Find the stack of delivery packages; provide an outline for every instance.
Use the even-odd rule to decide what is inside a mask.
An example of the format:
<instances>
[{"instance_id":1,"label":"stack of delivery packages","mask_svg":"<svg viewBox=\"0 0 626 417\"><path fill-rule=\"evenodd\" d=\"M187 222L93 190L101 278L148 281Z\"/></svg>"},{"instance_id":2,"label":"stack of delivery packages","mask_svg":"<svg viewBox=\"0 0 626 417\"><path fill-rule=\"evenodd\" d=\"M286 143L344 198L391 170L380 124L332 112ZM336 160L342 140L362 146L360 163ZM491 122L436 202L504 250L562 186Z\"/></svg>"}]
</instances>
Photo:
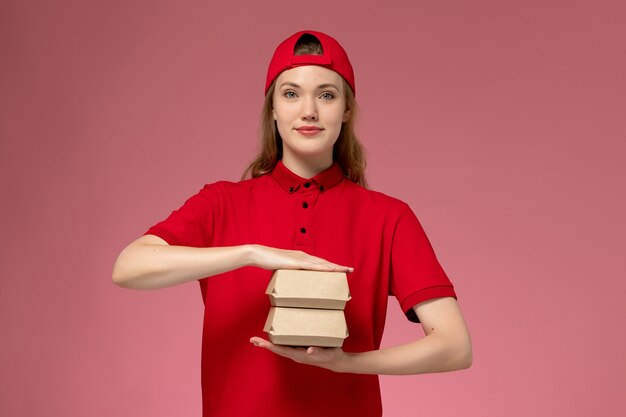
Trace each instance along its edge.
<instances>
[{"instance_id":1,"label":"stack of delivery packages","mask_svg":"<svg viewBox=\"0 0 626 417\"><path fill-rule=\"evenodd\" d=\"M344 313L345 304L350 298L346 273L302 270L276 270L271 279L266 292L270 298L271 306L264 329L272 343L281 345L300 346L341 347L344 340L348 335L348 331Z\"/></svg>"}]
</instances>

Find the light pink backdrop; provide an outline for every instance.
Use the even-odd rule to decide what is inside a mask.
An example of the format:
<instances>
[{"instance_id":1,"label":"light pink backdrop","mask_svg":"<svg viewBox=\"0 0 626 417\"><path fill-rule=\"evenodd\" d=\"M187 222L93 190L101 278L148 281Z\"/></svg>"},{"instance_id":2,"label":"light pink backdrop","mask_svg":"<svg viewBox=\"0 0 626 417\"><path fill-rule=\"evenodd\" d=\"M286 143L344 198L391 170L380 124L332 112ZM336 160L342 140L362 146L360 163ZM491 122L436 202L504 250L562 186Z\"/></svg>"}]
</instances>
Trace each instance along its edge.
<instances>
[{"instance_id":1,"label":"light pink backdrop","mask_svg":"<svg viewBox=\"0 0 626 417\"><path fill-rule=\"evenodd\" d=\"M145 0L75 1L4 0L0 6L1 261L0 302L0 416L122 417L200 416L199 364L202 302L195 283L154 292L135 292L112 286L109 274L118 251L207 182L237 178L256 150L256 135L266 65L277 42L301 28L328 31L345 45L356 69L361 118L360 136L369 154L369 178L371 187L409 202L421 220L444 267L454 282L473 338L475 357L473 368L458 373L382 378L385 416L624 416L625 354L624 264L626 149L626 9L624 1L403 1L229 2ZM391 305L385 345L408 341L421 334L420 328L404 320L395 301Z\"/></svg>"}]
</instances>

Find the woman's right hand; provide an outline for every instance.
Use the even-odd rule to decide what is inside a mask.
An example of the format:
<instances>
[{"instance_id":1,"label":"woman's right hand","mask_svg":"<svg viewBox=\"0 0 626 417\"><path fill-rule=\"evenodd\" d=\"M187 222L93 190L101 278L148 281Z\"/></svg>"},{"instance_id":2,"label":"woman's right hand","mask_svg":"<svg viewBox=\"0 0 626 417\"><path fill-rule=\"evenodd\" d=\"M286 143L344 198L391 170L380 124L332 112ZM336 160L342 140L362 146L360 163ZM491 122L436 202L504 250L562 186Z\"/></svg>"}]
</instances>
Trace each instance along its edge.
<instances>
[{"instance_id":1,"label":"woman's right hand","mask_svg":"<svg viewBox=\"0 0 626 417\"><path fill-rule=\"evenodd\" d=\"M353 268L333 263L322 258L310 255L302 251L281 249L260 245L254 244L250 245L251 249L250 265L269 270L284 269L300 269L335 272L353 272Z\"/></svg>"}]
</instances>

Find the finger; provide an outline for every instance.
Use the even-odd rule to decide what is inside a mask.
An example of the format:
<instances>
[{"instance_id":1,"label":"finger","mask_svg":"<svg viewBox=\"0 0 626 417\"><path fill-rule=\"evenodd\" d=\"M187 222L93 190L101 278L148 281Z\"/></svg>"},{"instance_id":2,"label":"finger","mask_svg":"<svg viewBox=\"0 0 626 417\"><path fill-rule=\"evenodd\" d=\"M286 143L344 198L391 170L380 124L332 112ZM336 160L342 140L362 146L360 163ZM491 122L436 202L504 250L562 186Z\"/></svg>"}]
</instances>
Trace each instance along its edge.
<instances>
[{"instance_id":1,"label":"finger","mask_svg":"<svg viewBox=\"0 0 626 417\"><path fill-rule=\"evenodd\" d=\"M305 256L305 260L313 264L325 269L330 269L334 271L349 272L353 272L353 268L344 265L340 265L329 261L323 258L316 256L308 254L309 253L299 251L298 254Z\"/></svg>"},{"instance_id":2,"label":"finger","mask_svg":"<svg viewBox=\"0 0 626 417\"><path fill-rule=\"evenodd\" d=\"M311 346L307 348L306 353L310 360L317 362L322 361L328 360L329 354L330 352L323 348Z\"/></svg>"},{"instance_id":3,"label":"finger","mask_svg":"<svg viewBox=\"0 0 626 417\"><path fill-rule=\"evenodd\" d=\"M354 271L354 268L346 266L344 266L333 264L331 267L333 271L338 272L346 272L350 273Z\"/></svg>"},{"instance_id":4,"label":"finger","mask_svg":"<svg viewBox=\"0 0 626 417\"><path fill-rule=\"evenodd\" d=\"M265 347L264 344L269 342L259 337L253 337L249 339L251 343L256 346Z\"/></svg>"},{"instance_id":5,"label":"finger","mask_svg":"<svg viewBox=\"0 0 626 417\"><path fill-rule=\"evenodd\" d=\"M311 266L317 270L326 270L340 272L353 272L354 268L346 266L336 264L326 261L322 260L321 262L312 263Z\"/></svg>"},{"instance_id":6,"label":"finger","mask_svg":"<svg viewBox=\"0 0 626 417\"><path fill-rule=\"evenodd\" d=\"M264 348L276 354L298 361L302 361L305 359L304 355L306 351L304 348L294 348L280 345L276 345L266 340L259 337L251 337L250 342L256 346Z\"/></svg>"},{"instance_id":7,"label":"finger","mask_svg":"<svg viewBox=\"0 0 626 417\"><path fill-rule=\"evenodd\" d=\"M326 262L305 261L297 264L296 268L298 269L309 270L320 271L331 272L336 271L339 269L333 265Z\"/></svg>"}]
</instances>

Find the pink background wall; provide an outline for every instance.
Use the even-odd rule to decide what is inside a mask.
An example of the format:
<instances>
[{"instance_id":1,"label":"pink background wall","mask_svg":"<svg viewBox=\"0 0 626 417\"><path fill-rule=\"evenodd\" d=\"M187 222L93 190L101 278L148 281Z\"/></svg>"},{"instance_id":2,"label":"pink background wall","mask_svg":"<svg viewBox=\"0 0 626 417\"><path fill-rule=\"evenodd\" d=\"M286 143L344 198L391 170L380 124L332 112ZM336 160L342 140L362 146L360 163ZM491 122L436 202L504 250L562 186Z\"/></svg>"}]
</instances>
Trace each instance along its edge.
<instances>
[{"instance_id":1,"label":"pink background wall","mask_svg":"<svg viewBox=\"0 0 626 417\"><path fill-rule=\"evenodd\" d=\"M301 28L328 31L345 45L356 69L361 118L360 136L369 153L369 178L371 187L409 202L421 220L444 267L456 285L475 346L474 367L459 373L382 378L385 416L617 416L626 413L623 398L626 383L624 281L626 144L626 7L624 1L404 1L228 2L146 0L74 1L3 0L0 6L0 182L2 235L0 297L0 416L200 416L199 360L202 304L197 284L149 292L128 291L111 285L111 265L120 250L207 182L237 178L256 150L256 137L266 65L277 42ZM385 345L411 340L422 331L404 320L395 301L390 310Z\"/></svg>"}]
</instances>

